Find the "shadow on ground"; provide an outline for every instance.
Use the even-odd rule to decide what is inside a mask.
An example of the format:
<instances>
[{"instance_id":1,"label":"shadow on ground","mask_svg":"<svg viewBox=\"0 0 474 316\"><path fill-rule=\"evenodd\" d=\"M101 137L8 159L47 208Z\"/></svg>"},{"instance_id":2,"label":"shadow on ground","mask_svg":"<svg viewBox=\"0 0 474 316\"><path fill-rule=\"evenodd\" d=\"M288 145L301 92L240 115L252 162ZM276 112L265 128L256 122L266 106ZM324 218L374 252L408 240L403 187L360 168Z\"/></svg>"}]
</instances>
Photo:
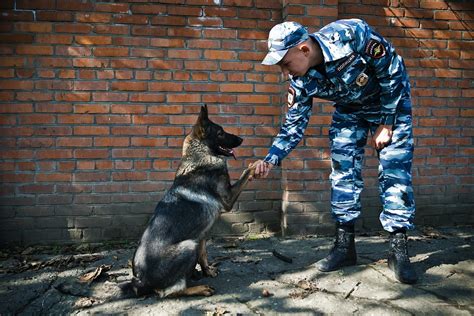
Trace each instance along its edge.
<instances>
[{"instance_id":1,"label":"shadow on ground","mask_svg":"<svg viewBox=\"0 0 474 316\"><path fill-rule=\"evenodd\" d=\"M109 313L194 315L253 314L336 314L369 313L389 315L428 313L442 314L471 315L474 311L470 306L473 295L474 276L472 244L473 228L441 229L433 235L422 231L414 232L410 238L410 253L420 276L419 283L413 286L398 283L386 265L386 253L388 245L386 235L360 236L356 242L359 261L358 265L329 273L322 273L316 270L312 264L326 255L331 246L331 238L304 237L300 238L279 238L275 237L252 240L213 241L208 248L211 263L217 263L220 272L216 278L205 278L190 282L190 285L208 284L216 290L215 296L165 299L153 297L120 299L119 283L129 280L131 271L128 262L133 255L134 245L117 249L99 251L100 247L90 252L53 255L29 251L2 253L0 284L0 314L62 314ZM111 267L91 283L79 283L78 277L101 266ZM285 262L274 255L273 250L292 259L292 263Z\"/></svg>"}]
</instances>

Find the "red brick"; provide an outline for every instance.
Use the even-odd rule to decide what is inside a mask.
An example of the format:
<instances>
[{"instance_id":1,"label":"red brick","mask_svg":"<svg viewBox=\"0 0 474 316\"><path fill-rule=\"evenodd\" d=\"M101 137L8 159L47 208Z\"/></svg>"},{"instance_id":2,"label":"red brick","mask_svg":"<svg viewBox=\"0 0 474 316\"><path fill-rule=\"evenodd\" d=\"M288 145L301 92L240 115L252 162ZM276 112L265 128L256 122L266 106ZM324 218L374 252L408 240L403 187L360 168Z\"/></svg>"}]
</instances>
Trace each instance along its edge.
<instances>
[{"instance_id":1,"label":"red brick","mask_svg":"<svg viewBox=\"0 0 474 316\"><path fill-rule=\"evenodd\" d=\"M66 173L39 173L41 174L37 174L35 178L37 182L70 182L72 179L72 174Z\"/></svg>"},{"instance_id":2,"label":"red brick","mask_svg":"<svg viewBox=\"0 0 474 316\"><path fill-rule=\"evenodd\" d=\"M73 157L72 152L72 150L68 149L49 149L47 150L38 150L36 153L36 158L39 159L62 159L71 158Z\"/></svg>"},{"instance_id":3,"label":"red brick","mask_svg":"<svg viewBox=\"0 0 474 316\"><path fill-rule=\"evenodd\" d=\"M440 69L439 69L435 69L435 75L436 77L447 78L457 78L461 76L461 71L459 70Z\"/></svg>"},{"instance_id":4,"label":"red brick","mask_svg":"<svg viewBox=\"0 0 474 316\"><path fill-rule=\"evenodd\" d=\"M219 90L219 85L217 84L196 83L195 83L192 83L188 84L184 84L184 91L189 91L196 92L200 91L205 92L218 92Z\"/></svg>"},{"instance_id":5,"label":"red brick","mask_svg":"<svg viewBox=\"0 0 474 316\"><path fill-rule=\"evenodd\" d=\"M0 34L0 43L32 43L33 41L33 35L27 34Z\"/></svg>"},{"instance_id":6,"label":"red brick","mask_svg":"<svg viewBox=\"0 0 474 316\"><path fill-rule=\"evenodd\" d=\"M171 27L167 28L167 35L170 36L175 37L173 36L180 37L187 37L200 38L202 34L201 35L202 31L198 29L183 28L175 27Z\"/></svg>"},{"instance_id":7,"label":"red brick","mask_svg":"<svg viewBox=\"0 0 474 316\"><path fill-rule=\"evenodd\" d=\"M187 93L189 94L167 94L167 100L168 102L187 103L200 102L201 98L201 95L199 94L191 94Z\"/></svg>"},{"instance_id":8,"label":"red brick","mask_svg":"<svg viewBox=\"0 0 474 316\"><path fill-rule=\"evenodd\" d=\"M79 159L93 159L108 158L110 152L106 149L78 149L74 151L74 158Z\"/></svg>"},{"instance_id":9,"label":"red brick","mask_svg":"<svg viewBox=\"0 0 474 316\"><path fill-rule=\"evenodd\" d=\"M76 18L76 22L83 23L107 23L111 21L111 16L110 14L102 13L88 13L90 12L82 13L78 12L75 16Z\"/></svg>"},{"instance_id":10,"label":"red brick","mask_svg":"<svg viewBox=\"0 0 474 316\"><path fill-rule=\"evenodd\" d=\"M110 106L105 104L76 104L78 105L74 105L74 112L77 113L108 113L110 108Z\"/></svg>"},{"instance_id":11,"label":"red brick","mask_svg":"<svg viewBox=\"0 0 474 316\"><path fill-rule=\"evenodd\" d=\"M144 60L130 59L114 59L116 60L111 60L111 67L114 68L136 68L134 69L141 68L145 68L146 66L146 61Z\"/></svg>"},{"instance_id":12,"label":"red brick","mask_svg":"<svg viewBox=\"0 0 474 316\"><path fill-rule=\"evenodd\" d=\"M72 36L68 35L47 34L38 34L36 37L36 42L40 43L57 44L71 44L73 39ZM30 46L35 48L39 46L37 46Z\"/></svg>"},{"instance_id":13,"label":"red brick","mask_svg":"<svg viewBox=\"0 0 474 316\"><path fill-rule=\"evenodd\" d=\"M163 37L166 35L166 29L162 27L139 26L133 26L132 29L131 34L133 35L142 36Z\"/></svg>"},{"instance_id":14,"label":"red brick","mask_svg":"<svg viewBox=\"0 0 474 316\"><path fill-rule=\"evenodd\" d=\"M46 21L53 22L51 21L60 22L69 22L73 21L73 14L70 12L50 11L37 11L36 14L36 19L39 21Z\"/></svg>"},{"instance_id":15,"label":"red brick","mask_svg":"<svg viewBox=\"0 0 474 316\"><path fill-rule=\"evenodd\" d=\"M59 137L56 142L57 147L91 147L92 145L92 138L78 137Z\"/></svg>"},{"instance_id":16,"label":"red brick","mask_svg":"<svg viewBox=\"0 0 474 316\"><path fill-rule=\"evenodd\" d=\"M172 15L176 15L195 16L201 16L202 11L201 8L197 7L176 6L175 6L168 6L167 14Z\"/></svg>"},{"instance_id":17,"label":"red brick","mask_svg":"<svg viewBox=\"0 0 474 316\"><path fill-rule=\"evenodd\" d=\"M151 126L149 132L150 135L170 136L180 135L184 135L184 129L181 127L171 127L163 126L157 127Z\"/></svg>"},{"instance_id":18,"label":"red brick","mask_svg":"<svg viewBox=\"0 0 474 316\"><path fill-rule=\"evenodd\" d=\"M134 13L151 14L155 14L157 15L164 14L168 11L166 11L166 6L164 5L160 5L148 4L144 5L138 4L133 4L131 7L131 11Z\"/></svg>"},{"instance_id":19,"label":"red brick","mask_svg":"<svg viewBox=\"0 0 474 316\"><path fill-rule=\"evenodd\" d=\"M156 49L149 49L133 48L131 51L131 56L138 57L150 57L157 58L164 57L164 51Z\"/></svg>"},{"instance_id":20,"label":"red brick","mask_svg":"<svg viewBox=\"0 0 474 316\"><path fill-rule=\"evenodd\" d=\"M174 26L183 26L187 25L189 26L194 24L190 21L189 20L188 25L186 21L187 21L185 17L175 16L158 16L153 18L152 17L151 24L153 25ZM188 18L191 19L193 18Z\"/></svg>"},{"instance_id":21,"label":"red brick","mask_svg":"<svg viewBox=\"0 0 474 316\"><path fill-rule=\"evenodd\" d=\"M98 34L129 34L130 27L126 25L104 25L98 24L100 25L94 25L94 32Z\"/></svg>"},{"instance_id":22,"label":"red brick","mask_svg":"<svg viewBox=\"0 0 474 316\"><path fill-rule=\"evenodd\" d=\"M207 18L209 17L191 17L187 19L187 24L188 26L199 27L220 27L224 24L221 18L215 17ZM228 28L228 27L224 25L224 27Z\"/></svg>"},{"instance_id":23,"label":"red brick","mask_svg":"<svg viewBox=\"0 0 474 316\"><path fill-rule=\"evenodd\" d=\"M58 24L56 25L55 26L55 31L61 33L90 33L92 29L92 26L88 25L74 24Z\"/></svg>"},{"instance_id":24,"label":"red brick","mask_svg":"<svg viewBox=\"0 0 474 316\"><path fill-rule=\"evenodd\" d=\"M148 17L146 16L132 15L114 15L113 21L114 23L123 24L147 24L148 22Z\"/></svg>"},{"instance_id":25,"label":"red brick","mask_svg":"<svg viewBox=\"0 0 474 316\"><path fill-rule=\"evenodd\" d=\"M145 126L132 126L128 127L112 127L112 134L115 135L146 135L147 133L147 127Z\"/></svg>"},{"instance_id":26,"label":"red brick","mask_svg":"<svg viewBox=\"0 0 474 316\"><path fill-rule=\"evenodd\" d=\"M163 116L155 116L145 115L147 116L141 115L133 115L132 120L133 124L139 124L152 125L163 124L167 123L167 118Z\"/></svg>"},{"instance_id":27,"label":"red brick","mask_svg":"<svg viewBox=\"0 0 474 316\"><path fill-rule=\"evenodd\" d=\"M153 93L149 93L143 94L145 93L140 93L138 94L131 94L130 97L130 101L135 102L163 102L165 99L165 95L163 94Z\"/></svg>"},{"instance_id":28,"label":"red brick","mask_svg":"<svg viewBox=\"0 0 474 316\"><path fill-rule=\"evenodd\" d=\"M186 69L197 70L217 70L218 64L215 62L211 62L193 61L185 61L185 67Z\"/></svg>"},{"instance_id":29,"label":"red brick","mask_svg":"<svg viewBox=\"0 0 474 316\"><path fill-rule=\"evenodd\" d=\"M128 99L128 94L124 93L116 92L98 92L92 94L92 100L95 101L127 101Z\"/></svg>"},{"instance_id":30,"label":"red brick","mask_svg":"<svg viewBox=\"0 0 474 316\"><path fill-rule=\"evenodd\" d=\"M141 149L113 149L112 153L112 157L115 158L143 158L147 157L148 153L147 150Z\"/></svg>"},{"instance_id":31,"label":"red brick","mask_svg":"<svg viewBox=\"0 0 474 316\"><path fill-rule=\"evenodd\" d=\"M112 48L104 47L98 47L94 49L94 55L97 56L101 57L106 56L128 56L129 52L129 49L127 48L122 48L116 47Z\"/></svg>"},{"instance_id":32,"label":"red brick","mask_svg":"<svg viewBox=\"0 0 474 316\"><path fill-rule=\"evenodd\" d=\"M107 45L112 43L112 38L109 36L75 36L75 41L77 44L86 45Z\"/></svg>"},{"instance_id":33,"label":"red brick","mask_svg":"<svg viewBox=\"0 0 474 316\"><path fill-rule=\"evenodd\" d=\"M183 39L172 39L162 38L156 39L158 38L152 38L150 44L152 45L150 46L167 47L183 47L185 46L184 41Z\"/></svg>"},{"instance_id":34,"label":"red brick","mask_svg":"<svg viewBox=\"0 0 474 316\"><path fill-rule=\"evenodd\" d=\"M136 137L132 137L131 141L131 145L133 146L142 147L153 147L162 146L166 145L166 139L150 138Z\"/></svg>"},{"instance_id":35,"label":"red brick","mask_svg":"<svg viewBox=\"0 0 474 316\"><path fill-rule=\"evenodd\" d=\"M126 104L119 104L115 105L112 105L111 111L112 113L131 114L145 113L146 111L146 107L142 105Z\"/></svg>"},{"instance_id":36,"label":"red brick","mask_svg":"<svg viewBox=\"0 0 474 316\"><path fill-rule=\"evenodd\" d=\"M183 84L181 83L174 83L176 82L171 83L165 82L150 82L149 85L149 90L152 91L183 91Z\"/></svg>"},{"instance_id":37,"label":"red brick","mask_svg":"<svg viewBox=\"0 0 474 316\"><path fill-rule=\"evenodd\" d=\"M251 84L239 84L233 83L235 84L221 84L220 87L220 91L223 92L252 92L253 90L253 85Z\"/></svg>"},{"instance_id":38,"label":"red brick","mask_svg":"<svg viewBox=\"0 0 474 316\"><path fill-rule=\"evenodd\" d=\"M147 89L147 83L145 82L132 82L128 81L126 82L115 82L111 83L111 89L113 90L132 91L146 91Z\"/></svg>"},{"instance_id":39,"label":"red brick","mask_svg":"<svg viewBox=\"0 0 474 316\"><path fill-rule=\"evenodd\" d=\"M94 146L97 147L127 147L130 145L130 141L128 137L95 137L94 140Z\"/></svg>"},{"instance_id":40,"label":"red brick","mask_svg":"<svg viewBox=\"0 0 474 316\"><path fill-rule=\"evenodd\" d=\"M218 59L229 60L233 60L237 58L237 55L235 51L214 50L213 50L206 50L204 53L204 57L207 59Z\"/></svg>"},{"instance_id":41,"label":"red brick","mask_svg":"<svg viewBox=\"0 0 474 316\"><path fill-rule=\"evenodd\" d=\"M48 33L52 32L52 25L51 23L39 22L19 22L15 24L15 30L22 32L47 33Z\"/></svg>"},{"instance_id":42,"label":"red brick","mask_svg":"<svg viewBox=\"0 0 474 316\"><path fill-rule=\"evenodd\" d=\"M129 9L129 5L125 3L96 3L94 9L95 11L104 12L123 13L128 13Z\"/></svg>"},{"instance_id":43,"label":"red brick","mask_svg":"<svg viewBox=\"0 0 474 316\"><path fill-rule=\"evenodd\" d=\"M260 104L264 103L270 103L270 99L269 96L263 95L242 95L237 97L237 102L240 103L252 103L252 104L256 103ZM278 113L277 113L275 114L280 114Z\"/></svg>"},{"instance_id":44,"label":"red brick","mask_svg":"<svg viewBox=\"0 0 474 316\"><path fill-rule=\"evenodd\" d=\"M109 127L103 126L75 126L74 129L74 135L108 135L109 133Z\"/></svg>"},{"instance_id":45,"label":"red brick","mask_svg":"<svg viewBox=\"0 0 474 316\"><path fill-rule=\"evenodd\" d=\"M33 115L24 115L20 116L19 123L23 125L36 124L51 124L55 122L54 116L53 116L46 114L35 114Z\"/></svg>"}]
</instances>

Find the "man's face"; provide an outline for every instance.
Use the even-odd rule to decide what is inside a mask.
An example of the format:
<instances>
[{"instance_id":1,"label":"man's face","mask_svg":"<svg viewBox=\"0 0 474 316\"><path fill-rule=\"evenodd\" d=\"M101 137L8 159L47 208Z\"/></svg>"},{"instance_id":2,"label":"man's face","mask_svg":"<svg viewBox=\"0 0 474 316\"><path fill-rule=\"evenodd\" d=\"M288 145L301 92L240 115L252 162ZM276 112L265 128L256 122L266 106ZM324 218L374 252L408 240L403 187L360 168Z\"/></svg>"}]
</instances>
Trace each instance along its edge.
<instances>
[{"instance_id":1,"label":"man's face","mask_svg":"<svg viewBox=\"0 0 474 316\"><path fill-rule=\"evenodd\" d=\"M302 50L297 46L289 49L284 58L278 63L285 78L292 74L293 77L300 76L304 76L311 66L309 55Z\"/></svg>"}]
</instances>

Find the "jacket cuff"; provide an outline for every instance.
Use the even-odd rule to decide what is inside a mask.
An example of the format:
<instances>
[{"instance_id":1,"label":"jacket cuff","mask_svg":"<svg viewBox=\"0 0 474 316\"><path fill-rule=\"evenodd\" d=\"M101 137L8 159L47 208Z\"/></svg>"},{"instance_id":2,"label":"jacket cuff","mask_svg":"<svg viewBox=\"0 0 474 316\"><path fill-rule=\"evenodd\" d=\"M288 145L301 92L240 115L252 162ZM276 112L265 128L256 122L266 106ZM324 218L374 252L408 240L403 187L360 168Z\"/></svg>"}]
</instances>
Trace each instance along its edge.
<instances>
[{"instance_id":1,"label":"jacket cuff","mask_svg":"<svg viewBox=\"0 0 474 316\"><path fill-rule=\"evenodd\" d=\"M273 154L268 154L264 159L264 161L272 164L276 166L281 166L281 160L277 155Z\"/></svg>"},{"instance_id":2,"label":"jacket cuff","mask_svg":"<svg viewBox=\"0 0 474 316\"><path fill-rule=\"evenodd\" d=\"M388 114L386 115L382 115L380 122L380 125L394 125L396 118L396 114Z\"/></svg>"}]
</instances>

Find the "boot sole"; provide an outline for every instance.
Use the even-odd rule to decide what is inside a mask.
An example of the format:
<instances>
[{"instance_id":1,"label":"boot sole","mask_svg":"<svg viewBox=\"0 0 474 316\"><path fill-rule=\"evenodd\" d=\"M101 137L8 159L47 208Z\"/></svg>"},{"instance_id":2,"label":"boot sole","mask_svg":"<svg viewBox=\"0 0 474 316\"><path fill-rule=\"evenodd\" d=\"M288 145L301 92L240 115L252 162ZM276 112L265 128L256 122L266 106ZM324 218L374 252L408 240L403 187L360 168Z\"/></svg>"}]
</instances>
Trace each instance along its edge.
<instances>
[{"instance_id":1,"label":"boot sole","mask_svg":"<svg viewBox=\"0 0 474 316\"><path fill-rule=\"evenodd\" d=\"M353 262L345 262L338 266L331 269L327 269L321 266L316 263L316 267L319 271L324 272L329 272L336 271L344 267L353 266L354 266L358 263L355 261Z\"/></svg>"}]
</instances>

